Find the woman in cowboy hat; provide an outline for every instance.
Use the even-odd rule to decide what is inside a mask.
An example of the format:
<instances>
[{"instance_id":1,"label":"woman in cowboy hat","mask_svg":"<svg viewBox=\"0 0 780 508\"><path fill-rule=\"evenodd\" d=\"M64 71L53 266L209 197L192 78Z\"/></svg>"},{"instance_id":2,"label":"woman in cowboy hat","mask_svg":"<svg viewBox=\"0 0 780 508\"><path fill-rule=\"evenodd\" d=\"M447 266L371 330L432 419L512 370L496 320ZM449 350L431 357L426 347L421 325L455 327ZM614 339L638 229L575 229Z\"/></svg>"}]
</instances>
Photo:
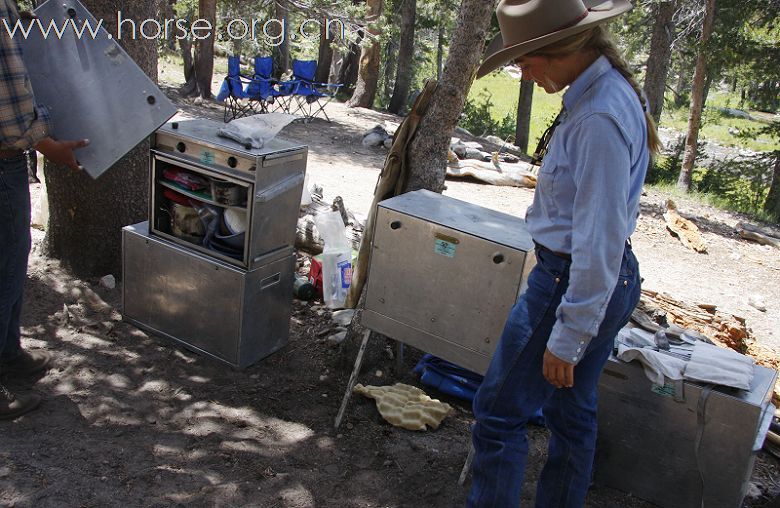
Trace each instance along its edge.
<instances>
[{"instance_id":1,"label":"woman in cowboy hat","mask_svg":"<svg viewBox=\"0 0 780 508\"><path fill-rule=\"evenodd\" d=\"M631 9L628 0L501 0L496 10L501 32L491 43L476 76L480 77L510 61L520 65L523 80L532 79L549 94L568 88L563 97L563 109L534 155L542 160L534 199L525 219L536 244L537 265L528 277L528 288L509 314L501 340L475 399L473 482L468 505L493 508L518 506L528 449L525 426L529 418L541 407L551 434L548 457L537 487L536 506L582 507L589 486L596 439L597 382L619 329L626 324L640 294L639 270L628 240L636 225L641 190L651 153L657 151L659 143L653 121L647 113L642 92L602 24Z\"/></svg>"}]
</instances>

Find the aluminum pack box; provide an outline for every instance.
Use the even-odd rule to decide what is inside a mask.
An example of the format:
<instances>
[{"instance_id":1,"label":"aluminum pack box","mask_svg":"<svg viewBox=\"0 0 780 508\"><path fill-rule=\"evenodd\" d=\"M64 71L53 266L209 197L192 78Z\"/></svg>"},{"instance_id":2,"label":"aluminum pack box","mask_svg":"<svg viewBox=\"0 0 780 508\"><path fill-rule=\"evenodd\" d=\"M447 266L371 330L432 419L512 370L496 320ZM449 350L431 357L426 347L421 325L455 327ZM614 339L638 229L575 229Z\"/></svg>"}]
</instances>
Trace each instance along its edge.
<instances>
[{"instance_id":1,"label":"aluminum pack box","mask_svg":"<svg viewBox=\"0 0 780 508\"><path fill-rule=\"evenodd\" d=\"M532 240L522 219L425 190L419 190L379 202L371 256L365 306L362 325L478 373L484 373L499 339L508 313L523 289L526 278L535 261Z\"/></svg>"},{"instance_id":2,"label":"aluminum pack box","mask_svg":"<svg viewBox=\"0 0 780 508\"><path fill-rule=\"evenodd\" d=\"M188 348L239 368L247 367L284 346L288 340L295 256L291 246L261 259L257 268L247 271L225 262L149 234L148 221L123 228L123 318L138 327L173 340Z\"/></svg>"},{"instance_id":3,"label":"aluminum pack box","mask_svg":"<svg viewBox=\"0 0 780 508\"><path fill-rule=\"evenodd\" d=\"M677 386L668 384L662 387L653 384L646 376L639 362L623 362L612 357L607 363L599 382L598 439L593 481L627 492L665 508L738 508L742 503L753 468L756 453L761 447L774 411L770 403L777 372L757 365L750 391L718 387L710 389L705 385L687 381Z\"/></svg>"}]
</instances>

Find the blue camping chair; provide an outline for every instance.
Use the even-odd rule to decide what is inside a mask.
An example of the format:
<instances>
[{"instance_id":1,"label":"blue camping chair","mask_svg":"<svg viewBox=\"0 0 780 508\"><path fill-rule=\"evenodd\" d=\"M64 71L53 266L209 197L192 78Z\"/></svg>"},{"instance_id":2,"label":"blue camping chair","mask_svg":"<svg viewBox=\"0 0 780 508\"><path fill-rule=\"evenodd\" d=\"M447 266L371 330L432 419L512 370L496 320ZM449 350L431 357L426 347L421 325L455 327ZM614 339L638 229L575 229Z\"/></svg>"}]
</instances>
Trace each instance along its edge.
<instances>
[{"instance_id":1,"label":"blue camping chair","mask_svg":"<svg viewBox=\"0 0 780 508\"><path fill-rule=\"evenodd\" d=\"M272 78L273 66L273 57L269 56L264 57L256 56L254 60L254 76L245 88L245 93L249 101L256 103L261 113L265 113L269 112L270 106L275 103L280 104L284 100L277 100L281 95L274 86L278 81Z\"/></svg>"},{"instance_id":2,"label":"blue camping chair","mask_svg":"<svg viewBox=\"0 0 780 508\"><path fill-rule=\"evenodd\" d=\"M329 123L330 119L324 108L335 96L338 89L344 85L338 84L319 83L314 81L317 65L317 60L293 60L292 64L293 78L289 83L294 83L292 94L297 104L294 113L303 115L307 121L316 117L321 113Z\"/></svg>"},{"instance_id":3,"label":"blue camping chair","mask_svg":"<svg viewBox=\"0 0 780 508\"><path fill-rule=\"evenodd\" d=\"M226 123L234 119L256 112L254 105L251 101L247 101L248 97L245 91L245 85L251 81L249 77L243 76L240 72L240 56L228 56L228 74L224 79L216 98L219 102L224 102L225 107L224 112L224 122Z\"/></svg>"}]
</instances>

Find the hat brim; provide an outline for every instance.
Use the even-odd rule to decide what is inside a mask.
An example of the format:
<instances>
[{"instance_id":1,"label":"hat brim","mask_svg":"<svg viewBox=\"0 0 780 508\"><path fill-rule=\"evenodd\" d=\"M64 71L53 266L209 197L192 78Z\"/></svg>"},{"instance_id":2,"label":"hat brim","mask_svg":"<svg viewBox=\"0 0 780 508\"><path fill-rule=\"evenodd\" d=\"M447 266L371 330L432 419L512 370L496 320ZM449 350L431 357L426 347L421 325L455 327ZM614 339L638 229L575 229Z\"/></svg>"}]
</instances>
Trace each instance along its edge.
<instances>
[{"instance_id":1,"label":"hat brim","mask_svg":"<svg viewBox=\"0 0 780 508\"><path fill-rule=\"evenodd\" d=\"M632 4L627 0L617 0L610 2L586 2L593 10L589 11L587 16L576 24L561 30L527 41L504 48L503 38L500 33L490 42L485 51L485 55L481 64L476 73L476 78L478 79L507 63L536 50L565 38L582 32L594 26L608 21L632 9ZM609 3L613 4L613 8L606 10L597 10L599 4Z\"/></svg>"}]
</instances>

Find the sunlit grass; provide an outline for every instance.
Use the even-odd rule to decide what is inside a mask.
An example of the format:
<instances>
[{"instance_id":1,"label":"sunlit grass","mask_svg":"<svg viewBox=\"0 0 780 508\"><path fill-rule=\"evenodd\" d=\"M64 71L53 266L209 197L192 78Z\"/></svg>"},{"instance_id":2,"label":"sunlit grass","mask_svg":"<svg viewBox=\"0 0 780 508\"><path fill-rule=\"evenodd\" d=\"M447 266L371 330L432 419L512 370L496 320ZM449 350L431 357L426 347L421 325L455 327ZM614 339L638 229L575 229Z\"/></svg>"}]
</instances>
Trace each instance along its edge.
<instances>
[{"instance_id":1,"label":"sunlit grass","mask_svg":"<svg viewBox=\"0 0 780 508\"><path fill-rule=\"evenodd\" d=\"M767 136L762 136L755 139L743 139L735 136L736 131L744 132L761 128L765 123L748 119L730 117L718 112L716 108L735 108L738 101L734 95L721 91L712 91L708 97L708 106L704 118L704 124L700 132L701 140L711 141L727 147L746 148L755 151L768 151L780 149L780 144ZM488 93L493 103L492 118L498 122L508 114L515 114L518 102L519 80L511 77L506 72L498 71L474 82L468 97L473 101L479 100L480 93ZM562 94L549 95L537 86L534 91L531 123L530 144L531 150L541 134L558 112L560 108ZM661 126L681 132L687 131L688 107L674 109L666 107L662 116Z\"/></svg>"},{"instance_id":2,"label":"sunlit grass","mask_svg":"<svg viewBox=\"0 0 780 508\"><path fill-rule=\"evenodd\" d=\"M480 101L480 94L488 93L493 104L493 118L498 121L510 114L516 116L520 84L519 79L512 77L502 71L489 74L481 79L474 82L469 94L469 99L473 101ZM529 151L532 151L541 135L554 119L561 107L561 93L550 95L546 93L540 87L535 87L533 97L529 141Z\"/></svg>"}]
</instances>

